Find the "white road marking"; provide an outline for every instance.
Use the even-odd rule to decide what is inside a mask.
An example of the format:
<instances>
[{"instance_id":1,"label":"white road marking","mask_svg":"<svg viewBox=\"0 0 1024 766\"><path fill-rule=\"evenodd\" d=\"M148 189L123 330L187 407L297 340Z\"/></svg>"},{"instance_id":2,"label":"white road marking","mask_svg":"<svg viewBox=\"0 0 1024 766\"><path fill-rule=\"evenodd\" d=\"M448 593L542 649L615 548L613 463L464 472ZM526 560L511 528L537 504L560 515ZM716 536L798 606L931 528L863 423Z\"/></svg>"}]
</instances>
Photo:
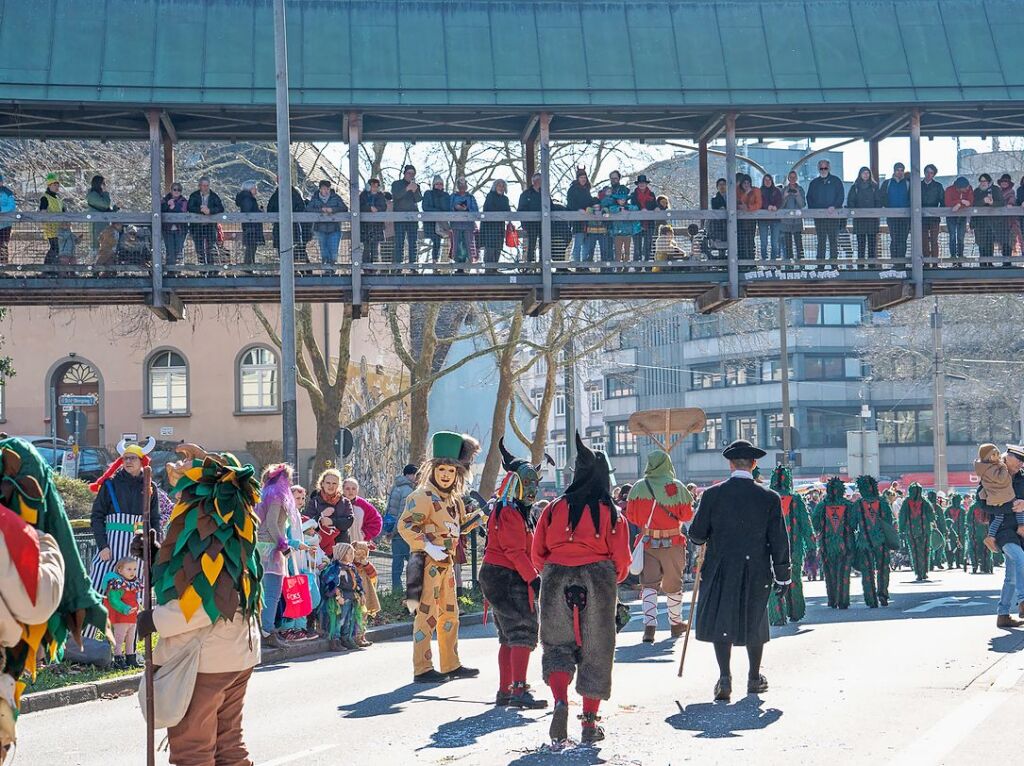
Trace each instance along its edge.
<instances>
[{"instance_id":1,"label":"white road marking","mask_svg":"<svg viewBox=\"0 0 1024 766\"><path fill-rule=\"evenodd\" d=\"M320 753L336 748L339 745L331 744L317 746L300 752L285 756L261 763L259 766L281 766L298 761L312 755Z\"/></svg>"},{"instance_id":2,"label":"white road marking","mask_svg":"<svg viewBox=\"0 0 1024 766\"><path fill-rule=\"evenodd\" d=\"M990 692L985 694L973 695L943 717L933 726L900 753L893 763L911 766L925 766L942 763L942 759L966 738L1000 706L1004 704L1011 696L1005 692Z\"/></svg>"},{"instance_id":3,"label":"white road marking","mask_svg":"<svg viewBox=\"0 0 1024 766\"><path fill-rule=\"evenodd\" d=\"M922 613L930 611L937 608L952 607L963 608L988 605L987 601L976 601L968 596L950 596L932 599L924 602L914 607L902 611L905 613Z\"/></svg>"}]
</instances>

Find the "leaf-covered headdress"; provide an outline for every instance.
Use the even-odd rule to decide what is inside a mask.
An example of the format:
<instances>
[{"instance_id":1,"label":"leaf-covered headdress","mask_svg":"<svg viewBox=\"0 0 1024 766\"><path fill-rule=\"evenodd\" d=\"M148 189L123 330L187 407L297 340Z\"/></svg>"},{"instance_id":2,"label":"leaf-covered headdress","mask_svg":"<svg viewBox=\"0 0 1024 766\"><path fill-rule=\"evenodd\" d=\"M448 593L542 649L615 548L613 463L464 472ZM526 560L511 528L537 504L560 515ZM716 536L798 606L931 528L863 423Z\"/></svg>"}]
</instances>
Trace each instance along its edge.
<instances>
[{"instance_id":1,"label":"leaf-covered headdress","mask_svg":"<svg viewBox=\"0 0 1024 766\"><path fill-rule=\"evenodd\" d=\"M863 475L856 478L856 485L862 497L869 500L874 499L878 497L878 484L876 479L869 475Z\"/></svg>"},{"instance_id":2,"label":"leaf-covered headdress","mask_svg":"<svg viewBox=\"0 0 1024 766\"><path fill-rule=\"evenodd\" d=\"M828 481L826 485L826 500L835 501L840 501L844 499L846 489L845 484L841 478L837 476L833 476Z\"/></svg>"},{"instance_id":3,"label":"leaf-covered headdress","mask_svg":"<svg viewBox=\"0 0 1024 766\"><path fill-rule=\"evenodd\" d=\"M787 465L779 464L773 470L770 482L770 488L775 491L780 493L787 494L791 492L793 487L791 470Z\"/></svg>"},{"instance_id":4,"label":"leaf-covered headdress","mask_svg":"<svg viewBox=\"0 0 1024 766\"><path fill-rule=\"evenodd\" d=\"M212 621L233 620L239 609L246 618L257 614L260 606L262 566L256 547L257 516L253 510L261 497L253 466L243 465L230 453L208 454L193 445L181 445L175 450L186 458L168 466L168 476L175 481L173 492L177 497L166 536L153 571L153 581L158 604L166 604L176 598L187 621L200 607Z\"/></svg>"}]
</instances>

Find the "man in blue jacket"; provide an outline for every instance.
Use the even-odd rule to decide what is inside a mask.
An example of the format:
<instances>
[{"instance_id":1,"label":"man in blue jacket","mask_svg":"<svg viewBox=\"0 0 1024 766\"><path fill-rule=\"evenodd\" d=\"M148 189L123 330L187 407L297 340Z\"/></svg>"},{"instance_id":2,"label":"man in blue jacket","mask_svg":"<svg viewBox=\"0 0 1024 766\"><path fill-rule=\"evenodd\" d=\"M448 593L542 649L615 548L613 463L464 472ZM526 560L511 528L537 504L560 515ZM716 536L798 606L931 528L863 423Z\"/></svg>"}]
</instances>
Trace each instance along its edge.
<instances>
[{"instance_id":1,"label":"man in blue jacket","mask_svg":"<svg viewBox=\"0 0 1024 766\"><path fill-rule=\"evenodd\" d=\"M398 519L404 511L407 499L416 486L416 476L419 469L414 465L410 464L405 466L402 476L397 478L389 494L384 520L383 531L391 543L392 570L391 574L392 584L392 592L397 593L401 592L403 587L403 574L409 558L410 550L408 543L399 535L395 533Z\"/></svg>"},{"instance_id":2,"label":"man in blue jacket","mask_svg":"<svg viewBox=\"0 0 1024 766\"><path fill-rule=\"evenodd\" d=\"M845 191L842 180L830 173L830 161L823 159L818 162L819 177L812 180L807 188L806 203L808 209L826 209L830 214L834 214L835 209L843 206ZM836 217L814 218L817 241L817 260L822 261L826 260L826 242L830 258L838 259L838 236L840 219Z\"/></svg>"},{"instance_id":3,"label":"man in blue jacket","mask_svg":"<svg viewBox=\"0 0 1024 766\"><path fill-rule=\"evenodd\" d=\"M905 173L905 165L901 162L896 162L893 169L893 176L882 184L880 194L883 205L888 208L910 208L910 183L909 178ZM910 217L887 217L887 223L890 234L890 256L895 259L905 259L907 252L908 237L910 229Z\"/></svg>"}]
</instances>

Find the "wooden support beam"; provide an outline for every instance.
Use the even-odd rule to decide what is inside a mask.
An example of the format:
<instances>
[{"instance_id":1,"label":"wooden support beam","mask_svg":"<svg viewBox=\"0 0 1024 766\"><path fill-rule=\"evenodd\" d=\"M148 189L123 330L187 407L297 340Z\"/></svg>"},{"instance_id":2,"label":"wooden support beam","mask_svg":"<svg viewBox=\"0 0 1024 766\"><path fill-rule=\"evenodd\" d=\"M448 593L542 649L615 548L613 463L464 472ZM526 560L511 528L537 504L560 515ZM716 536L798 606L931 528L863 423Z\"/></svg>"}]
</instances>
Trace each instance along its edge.
<instances>
[{"instance_id":1,"label":"wooden support beam","mask_svg":"<svg viewBox=\"0 0 1024 766\"><path fill-rule=\"evenodd\" d=\"M738 301L738 297L732 296L727 285L720 284L713 287L695 299L695 306L698 312L702 314L710 314L720 310Z\"/></svg>"},{"instance_id":2,"label":"wooden support beam","mask_svg":"<svg viewBox=\"0 0 1024 766\"><path fill-rule=\"evenodd\" d=\"M178 139L175 127L169 115L166 111L161 111L160 116L161 124L165 133L172 143L177 143Z\"/></svg>"},{"instance_id":3,"label":"wooden support beam","mask_svg":"<svg viewBox=\"0 0 1024 766\"><path fill-rule=\"evenodd\" d=\"M695 138L696 141L712 142L721 134L726 125L727 115L723 114L715 114L696 131Z\"/></svg>"},{"instance_id":4,"label":"wooden support beam","mask_svg":"<svg viewBox=\"0 0 1024 766\"><path fill-rule=\"evenodd\" d=\"M914 285L906 283L886 287L868 295L868 302L871 311L883 311L915 299L915 289Z\"/></svg>"},{"instance_id":5,"label":"wooden support beam","mask_svg":"<svg viewBox=\"0 0 1024 766\"><path fill-rule=\"evenodd\" d=\"M155 311L162 309L164 304L163 285L163 257L162 232L162 191L161 176L162 162L161 152L162 148L160 114L157 110L147 110L150 139L149 143L151 178L151 225L152 267L151 271L152 305Z\"/></svg>"},{"instance_id":6,"label":"wooden support beam","mask_svg":"<svg viewBox=\"0 0 1024 766\"><path fill-rule=\"evenodd\" d=\"M705 210L709 209L709 194L708 141L702 138L698 145L698 151L699 171L698 169L699 203L700 209Z\"/></svg>"}]
</instances>

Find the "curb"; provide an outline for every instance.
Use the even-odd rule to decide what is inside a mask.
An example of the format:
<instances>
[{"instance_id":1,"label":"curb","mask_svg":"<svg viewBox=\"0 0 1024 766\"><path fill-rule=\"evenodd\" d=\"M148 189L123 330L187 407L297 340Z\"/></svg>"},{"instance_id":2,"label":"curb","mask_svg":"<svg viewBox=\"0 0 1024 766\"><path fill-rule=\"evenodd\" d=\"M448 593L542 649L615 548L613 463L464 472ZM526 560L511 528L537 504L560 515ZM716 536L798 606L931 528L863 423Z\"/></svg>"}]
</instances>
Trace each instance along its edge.
<instances>
[{"instance_id":1,"label":"curb","mask_svg":"<svg viewBox=\"0 0 1024 766\"><path fill-rule=\"evenodd\" d=\"M142 673L107 680L74 685L24 695L21 702L21 714L32 713L97 700L107 696L120 696L137 690ZM292 644L280 649L267 649L262 652L260 666L272 665L304 657L326 653L328 649L328 639L318 639ZM403 638L411 635L412 622L402 622L367 629L367 637L374 641L385 641ZM460 625L479 625L483 623L483 612L466 614L460 617Z\"/></svg>"}]
</instances>

